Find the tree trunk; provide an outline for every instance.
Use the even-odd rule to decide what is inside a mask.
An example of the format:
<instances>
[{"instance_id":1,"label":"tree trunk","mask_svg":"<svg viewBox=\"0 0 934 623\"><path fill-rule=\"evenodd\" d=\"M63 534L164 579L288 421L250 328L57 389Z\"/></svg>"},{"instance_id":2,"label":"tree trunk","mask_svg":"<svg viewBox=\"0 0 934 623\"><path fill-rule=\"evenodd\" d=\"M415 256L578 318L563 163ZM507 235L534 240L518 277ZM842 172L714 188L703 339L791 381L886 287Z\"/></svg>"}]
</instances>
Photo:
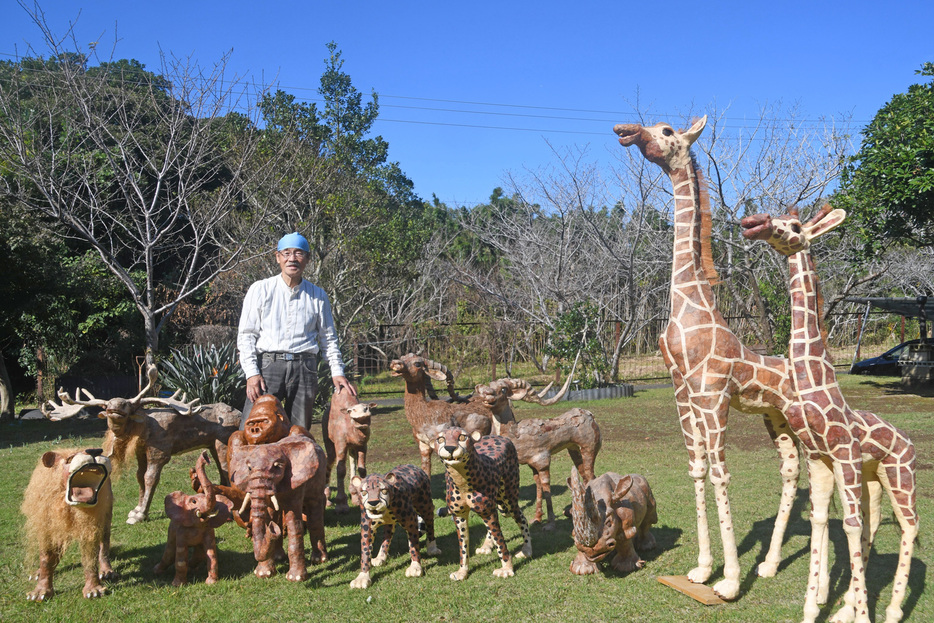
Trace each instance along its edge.
<instances>
[{"instance_id":1,"label":"tree trunk","mask_svg":"<svg viewBox=\"0 0 934 623\"><path fill-rule=\"evenodd\" d=\"M0 422L15 418L15 396L2 353L0 351Z\"/></svg>"}]
</instances>

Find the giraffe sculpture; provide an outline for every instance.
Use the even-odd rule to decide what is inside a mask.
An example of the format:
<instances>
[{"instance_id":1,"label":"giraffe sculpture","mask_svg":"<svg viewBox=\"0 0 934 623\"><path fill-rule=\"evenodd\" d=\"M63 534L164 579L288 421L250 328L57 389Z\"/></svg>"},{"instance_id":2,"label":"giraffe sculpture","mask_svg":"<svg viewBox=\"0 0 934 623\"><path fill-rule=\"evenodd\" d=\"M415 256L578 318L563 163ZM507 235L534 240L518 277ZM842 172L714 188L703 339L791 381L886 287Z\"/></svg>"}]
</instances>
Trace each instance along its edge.
<instances>
[{"instance_id":1,"label":"giraffe sculpture","mask_svg":"<svg viewBox=\"0 0 934 623\"><path fill-rule=\"evenodd\" d=\"M689 456L689 473L694 481L699 554L697 566L687 574L690 581L704 584L712 574L712 558L706 504L705 482L708 472L715 491L724 556L724 578L712 587L724 599L735 599L739 592L739 563L727 490L731 478L725 462L724 438L730 406L747 413L762 413L768 431L780 454L783 485L781 499L768 554L757 570L762 577L774 576L780 561L781 545L797 487L799 464L794 439L783 414L794 402L788 360L762 356L745 347L731 331L716 306L702 256L702 244L709 244L709 230L702 225L710 219L706 193L689 149L705 128L706 116L685 131L677 131L664 122L648 128L637 124L619 124L613 128L623 146L636 145L646 159L661 167L670 178L674 189L674 235L669 322L658 343L672 377L680 423Z\"/></svg>"},{"instance_id":2,"label":"giraffe sculpture","mask_svg":"<svg viewBox=\"0 0 934 623\"><path fill-rule=\"evenodd\" d=\"M845 513L844 526L849 544L852 575L844 605L832 621L869 621L864 573L867 556L881 518L881 498L883 489L888 493L902 536L891 602L886 611L886 623L895 623L902 618L901 604L905 596L914 541L918 530L915 483L915 452L913 444L904 433L870 412L851 410L840 390L821 331L821 306L819 282L809 250L814 239L838 226L845 219L845 211L824 206L809 222L801 224L796 210L781 218L760 214L743 219L744 237L765 241L788 259L790 276L791 314L790 362L794 371L793 380L797 401L788 414L788 422L799 438L807 454L812 506L811 520L812 528L810 567L804 613L806 622L814 621L819 612L819 604L826 603L829 584L828 558L829 544L827 525L829 503L836 480Z\"/></svg>"}]
</instances>

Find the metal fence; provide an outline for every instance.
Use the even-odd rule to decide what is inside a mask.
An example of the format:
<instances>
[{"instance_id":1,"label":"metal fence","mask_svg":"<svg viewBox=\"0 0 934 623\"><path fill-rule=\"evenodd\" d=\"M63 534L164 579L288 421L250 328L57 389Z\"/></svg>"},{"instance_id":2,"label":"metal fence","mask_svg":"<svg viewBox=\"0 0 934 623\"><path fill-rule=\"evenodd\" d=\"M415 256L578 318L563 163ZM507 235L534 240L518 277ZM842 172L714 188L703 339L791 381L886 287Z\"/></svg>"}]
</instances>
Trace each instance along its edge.
<instances>
[{"instance_id":1,"label":"metal fence","mask_svg":"<svg viewBox=\"0 0 934 623\"><path fill-rule=\"evenodd\" d=\"M381 325L372 337L351 339L352 367L356 375L364 380L387 370L390 361L409 352L419 352L457 372L471 368L483 370L477 374L488 380L506 375L516 363L545 360L544 351L548 331L523 326L522 337L506 323L459 323L440 324ZM834 314L827 318L830 348L836 367L848 370L859 347L859 359L875 356L901 341L915 337L911 323L906 327L903 317L882 313L870 313L866 318L862 311L848 311ZM667 325L668 317L659 317L644 324L621 350L617 379L622 382L649 383L667 380L669 376L658 350L658 337ZM726 321L741 340L755 350L763 353L765 348L758 344L754 326L760 319L750 316L726 316ZM611 358L619 323L608 323L603 342L608 345L607 360ZM865 319L865 330L861 344L858 339Z\"/></svg>"}]
</instances>

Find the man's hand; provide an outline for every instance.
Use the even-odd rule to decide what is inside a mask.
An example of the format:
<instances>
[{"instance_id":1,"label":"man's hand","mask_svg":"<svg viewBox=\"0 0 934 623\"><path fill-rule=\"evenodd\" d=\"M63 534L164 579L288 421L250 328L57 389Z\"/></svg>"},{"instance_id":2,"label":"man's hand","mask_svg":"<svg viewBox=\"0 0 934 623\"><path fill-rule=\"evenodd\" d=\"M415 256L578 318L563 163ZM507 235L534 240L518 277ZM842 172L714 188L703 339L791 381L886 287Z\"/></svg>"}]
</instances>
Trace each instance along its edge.
<instances>
[{"instance_id":1,"label":"man's hand","mask_svg":"<svg viewBox=\"0 0 934 623\"><path fill-rule=\"evenodd\" d=\"M257 374L248 378L246 392L247 397L250 402L255 402L258 398L260 396L264 394L266 390L265 380L261 374Z\"/></svg>"},{"instance_id":2,"label":"man's hand","mask_svg":"<svg viewBox=\"0 0 934 623\"><path fill-rule=\"evenodd\" d=\"M332 378L332 380L335 387L335 391L339 393L342 388L347 388L351 395L357 396L356 390L344 376L336 376Z\"/></svg>"}]
</instances>

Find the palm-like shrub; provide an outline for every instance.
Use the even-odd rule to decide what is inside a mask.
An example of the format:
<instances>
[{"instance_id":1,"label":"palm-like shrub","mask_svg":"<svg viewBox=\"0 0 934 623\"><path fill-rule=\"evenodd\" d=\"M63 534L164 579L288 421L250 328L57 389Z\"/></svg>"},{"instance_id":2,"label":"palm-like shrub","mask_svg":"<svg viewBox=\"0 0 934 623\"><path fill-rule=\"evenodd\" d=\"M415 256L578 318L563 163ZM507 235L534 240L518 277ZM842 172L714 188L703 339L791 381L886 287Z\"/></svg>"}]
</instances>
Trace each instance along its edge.
<instances>
[{"instance_id":1,"label":"palm-like shrub","mask_svg":"<svg viewBox=\"0 0 934 623\"><path fill-rule=\"evenodd\" d=\"M171 357L160 362L160 380L165 386L173 391L180 389L188 395L188 399L199 398L202 404L222 402L239 408L244 398L245 378L237 359L236 345L233 341L217 346L190 345L180 349L171 349Z\"/></svg>"}]
</instances>

